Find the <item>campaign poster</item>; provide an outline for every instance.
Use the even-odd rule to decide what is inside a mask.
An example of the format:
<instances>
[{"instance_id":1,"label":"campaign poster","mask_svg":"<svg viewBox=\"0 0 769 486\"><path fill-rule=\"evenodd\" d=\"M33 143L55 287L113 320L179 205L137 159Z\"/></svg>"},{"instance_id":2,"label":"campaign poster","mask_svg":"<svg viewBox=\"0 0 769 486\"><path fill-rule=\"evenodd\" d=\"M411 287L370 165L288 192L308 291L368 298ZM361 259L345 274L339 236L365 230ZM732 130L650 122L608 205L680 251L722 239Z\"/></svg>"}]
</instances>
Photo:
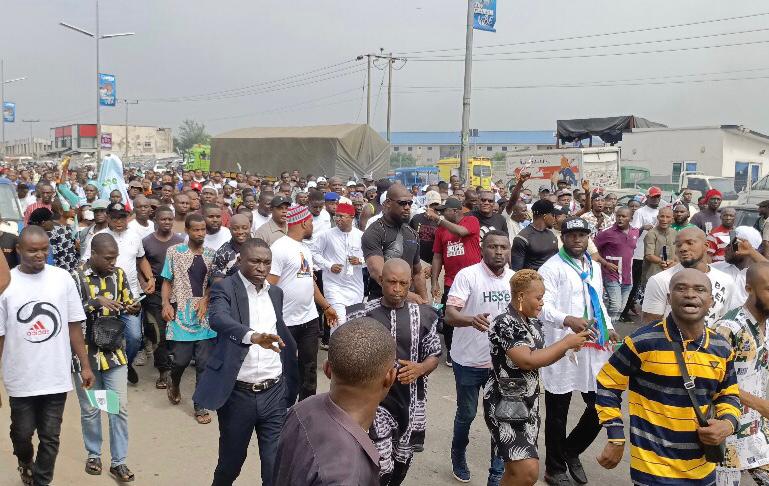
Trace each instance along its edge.
<instances>
[{"instance_id":1,"label":"campaign poster","mask_svg":"<svg viewBox=\"0 0 769 486\"><path fill-rule=\"evenodd\" d=\"M492 32L496 32L495 28L496 18L496 0L478 0L474 2L474 22L473 29Z\"/></svg>"},{"instance_id":2,"label":"campaign poster","mask_svg":"<svg viewBox=\"0 0 769 486\"><path fill-rule=\"evenodd\" d=\"M4 102L2 111L3 113L3 118L4 122L9 123L15 123L16 104L13 102Z\"/></svg>"},{"instance_id":3,"label":"campaign poster","mask_svg":"<svg viewBox=\"0 0 769 486\"><path fill-rule=\"evenodd\" d=\"M101 136L101 148L104 149L111 149L112 147L112 134L110 133L102 133Z\"/></svg>"},{"instance_id":4,"label":"campaign poster","mask_svg":"<svg viewBox=\"0 0 769 486\"><path fill-rule=\"evenodd\" d=\"M107 74L99 73L99 104L102 106L108 106L112 107L116 106L116 96L115 75Z\"/></svg>"}]
</instances>

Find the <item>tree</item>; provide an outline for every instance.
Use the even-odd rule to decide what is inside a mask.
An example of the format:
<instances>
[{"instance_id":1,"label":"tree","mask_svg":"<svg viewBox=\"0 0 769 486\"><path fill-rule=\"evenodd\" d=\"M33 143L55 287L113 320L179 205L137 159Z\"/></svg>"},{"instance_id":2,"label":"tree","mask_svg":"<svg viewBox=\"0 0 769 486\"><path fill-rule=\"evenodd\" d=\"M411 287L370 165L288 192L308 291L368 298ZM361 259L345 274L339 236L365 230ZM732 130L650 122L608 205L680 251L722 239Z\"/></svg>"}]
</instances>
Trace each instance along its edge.
<instances>
[{"instance_id":1,"label":"tree","mask_svg":"<svg viewBox=\"0 0 769 486\"><path fill-rule=\"evenodd\" d=\"M506 159L506 154L503 152L497 152L492 156L492 160L495 161L505 161Z\"/></svg>"},{"instance_id":2,"label":"tree","mask_svg":"<svg viewBox=\"0 0 769 486\"><path fill-rule=\"evenodd\" d=\"M206 133L205 125L197 122L193 120L185 119L179 127L178 132L179 136L174 138L174 145L178 153L182 153L186 152L196 144L210 144L210 134Z\"/></svg>"},{"instance_id":3,"label":"tree","mask_svg":"<svg viewBox=\"0 0 769 486\"><path fill-rule=\"evenodd\" d=\"M417 162L415 158L410 154L406 154L398 152L393 152L390 156L390 165L392 169L404 167L415 167Z\"/></svg>"}]
</instances>

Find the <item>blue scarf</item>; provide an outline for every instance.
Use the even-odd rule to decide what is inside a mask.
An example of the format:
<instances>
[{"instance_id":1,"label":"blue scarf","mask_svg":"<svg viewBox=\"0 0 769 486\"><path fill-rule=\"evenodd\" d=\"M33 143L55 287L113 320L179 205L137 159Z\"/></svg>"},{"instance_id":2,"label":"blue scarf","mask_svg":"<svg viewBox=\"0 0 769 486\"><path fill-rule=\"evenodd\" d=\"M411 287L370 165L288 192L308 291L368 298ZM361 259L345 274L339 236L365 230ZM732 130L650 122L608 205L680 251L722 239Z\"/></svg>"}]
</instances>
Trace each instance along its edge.
<instances>
[{"instance_id":1,"label":"blue scarf","mask_svg":"<svg viewBox=\"0 0 769 486\"><path fill-rule=\"evenodd\" d=\"M601 347L606 346L609 340L608 331L605 318L600 302L600 298L596 289L592 286L591 282L593 275L592 261L588 253L584 253L588 263L589 271L583 271L581 266L567 253L563 246L559 251L560 258L578 274L582 282L587 286L590 304L593 314L595 322L595 327L597 331L596 343ZM583 317L588 321L587 306L587 302L585 308Z\"/></svg>"}]
</instances>

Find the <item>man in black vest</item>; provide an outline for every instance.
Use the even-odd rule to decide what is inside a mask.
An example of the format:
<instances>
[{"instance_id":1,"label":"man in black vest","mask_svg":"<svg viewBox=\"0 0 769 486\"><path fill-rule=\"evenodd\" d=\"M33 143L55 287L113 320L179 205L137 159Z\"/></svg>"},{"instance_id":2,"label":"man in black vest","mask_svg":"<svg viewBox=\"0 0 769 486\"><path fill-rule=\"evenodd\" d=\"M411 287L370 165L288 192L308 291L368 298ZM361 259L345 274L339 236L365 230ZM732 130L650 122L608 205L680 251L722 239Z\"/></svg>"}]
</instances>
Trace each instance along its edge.
<instances>
[{"instance_id":1,"label":"man in black vest","mask_svg":"<svg viewBox=\"0 0 769 486\"><path fill-rule=\"evenodd\" d=\"M232 485L241 471L253 431L257 432L263 486L271 486L278 441L287 411L287 404L295 402L297 393L298 369L296 345L283 320L283 291L276 286L272 286L265 280L270 270L272 255L266 243L259 239L251 239L242 244L239 259L240 271L216 283L212 288L209 307L210 325L218 334L217 342L198 385L194 397L195 402L208 409L217 410L220 434L218 463L214 475L213 486Z\"/></svg>"}]
</instances>

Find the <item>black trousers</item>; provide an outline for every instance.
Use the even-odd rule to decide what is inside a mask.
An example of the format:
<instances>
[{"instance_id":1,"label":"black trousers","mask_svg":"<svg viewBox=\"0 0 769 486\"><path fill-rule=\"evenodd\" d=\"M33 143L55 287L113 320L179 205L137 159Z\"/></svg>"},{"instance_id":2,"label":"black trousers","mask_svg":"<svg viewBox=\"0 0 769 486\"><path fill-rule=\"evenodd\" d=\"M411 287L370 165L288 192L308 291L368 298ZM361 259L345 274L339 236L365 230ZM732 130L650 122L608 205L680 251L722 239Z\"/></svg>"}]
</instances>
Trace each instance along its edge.
<instances>
[{"instance_id":1,"label":"black trousers","mask_svg":"<svg viewBox=\"0 0 769 486\"><path fill-rule=\"evenodd\" d=\"M217 411L220 435L218 463L215 470L212 486L231 486L238 477L247 456L247 450L254 430L257 435L261 465L261 474L262 486L273 486L273 474L280 433L285 421L287 410L284 381L281 381L269 389L259 392L254 392L235 388L224 406Z\"/></svg>"},{"instance_id":2,"label":"black trousers","mask_svg":"<svg viewBox=\"0 0 769 486\"><path fill-rule=\"evenodd\" d=\"M13 452L20 462L26 464L34 462L32 469L34 486L48 486L53 480L55 464L59 449L61 428L67 393L54 394L26 397L9 397L11 423L10 428L10 436L13 447ZM34 447L31 439L36 430L39 441L37 456L34 458Z\"/></svg>"},{"instance_id":3,"label":"black trousers","mask_svg":"<svg viewBox=\"0 0 769 486\"><path fill-rule=\"evenodd\" d=\"M195 359L196 385L198 384L200 377L205 369L209 356L214 346L214 339L208 339L196 341L168 341L170 353L168 358L171 365L171 371L170 375L174 386L178 388L185 369L189 366L193 358ZM197 404L193 404L196 411L200 410Z\"/></svg>"},{"instance_id":4,"label":"black trousers","mask_svg":"<svg viewBox=\"0 0 769 486\"><path fill-rule=\"evenodd\" d=\"M450 357L450 352L453 339L453 335L454 327L449 325L443 321L443 332L446 351L446 357ZM441 301L441 303L443 306L441 313L442 315L442 319L445 319L446 304L450 287L446 286L445 285Z\"/></svg>"},{"instance_id":5,"label":"black trousers","mask_svg":"<svg viewBox=\"0 0 769 486\"><path fill-rule=\"evenodd\" d=\"M316 394L317 382L317 357L319 346L319 331L318 320L317 318L301 325L287 326L297 344L298 354L299 380L299 389L298 402L306 398Z\"/></svg>"},{"instance_id":6,"label":"black trousers","mask_svg":"<svg viewBox=\"0 0 769 486\"><path fill-rule=\"evenodd\" d=\"M167 322L162 317L162 300L159 290L153 294L147 296L142 303L143 311L145 338L149 339L155 346L155 350L153 354L155 368L161 371L166 371L171 369L171 364L169 360L169 345L165 338Z\"/></svg>"},{"instance_id":7,"label":"black trousers","mask_svg":"<svg viewBox=\"0 0 769 486\"><path fill-rule=\"evenodd\" d=\"M645 282L641 282L643 266L643 260L633 259L632 274L633 284L625 308L621 314L626 316L630 310L634 308L638 290L641 285L645 285Z\"/></svg>"},{"instance_id":8,"label":"black trousers","mask_svg":"<svg viewBox=\"0 0 769 486\"><path fill-rule=\"evenodd\" d=\"M582 398L586 405L585 409L577 424L567 437L566 430L568 414L572 393L562 394L555 394L545 391L546 417L545 423L546 471L550 474L565 473L567 470L566 457L576 457L583 453L587 448L597 437L601 429L595 407L596 392L581 393Z\"/></svg>"},{"instance_id":9,"label":"black trousers","mask_svg":"<svg viewBox=\"0 0 769 486\"><path fill-rule=\"evenodd\" d=\"M321 336L321 340L326 346L329 342L330 336L330 328L325 323L325 319L322 308L316 304L316 308L319 316L318 321L319 328L319 332ZM315 271L314 274L316 283L321 293L323 293L323 284L322 271Z\"/></svg>"}]
</instances>

